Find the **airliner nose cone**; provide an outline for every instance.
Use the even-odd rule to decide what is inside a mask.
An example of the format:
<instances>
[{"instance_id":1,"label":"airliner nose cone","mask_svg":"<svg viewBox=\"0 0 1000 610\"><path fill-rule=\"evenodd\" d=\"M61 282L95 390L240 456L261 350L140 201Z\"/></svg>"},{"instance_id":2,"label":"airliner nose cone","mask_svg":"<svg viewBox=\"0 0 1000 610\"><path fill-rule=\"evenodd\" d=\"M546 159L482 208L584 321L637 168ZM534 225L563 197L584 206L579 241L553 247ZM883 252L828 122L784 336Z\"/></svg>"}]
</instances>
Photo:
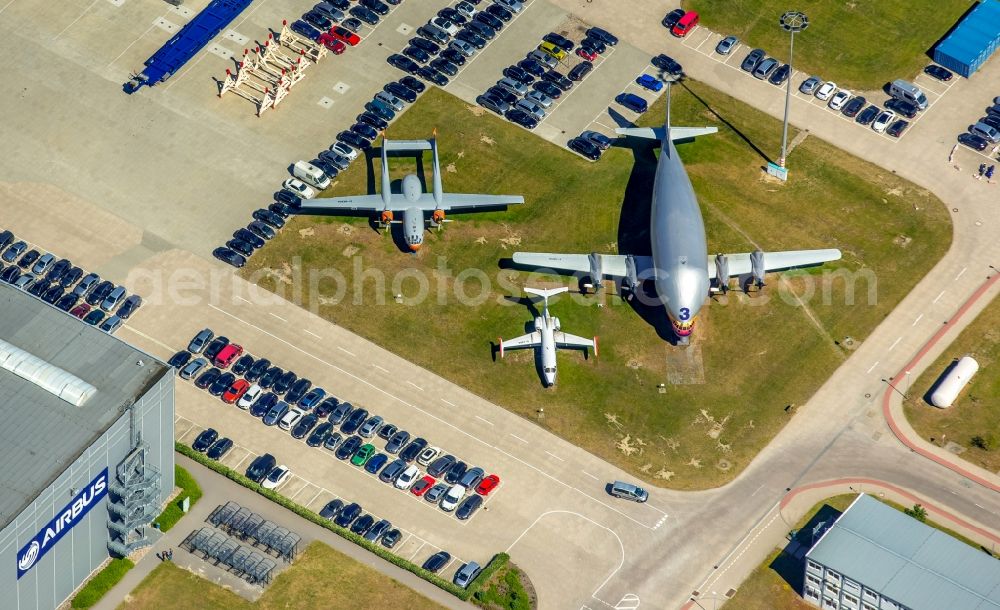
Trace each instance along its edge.
<instances>
[{"instance_id":1,"label":"airliner nose cone","mask_svg":"<svg viewBox=\"0 0 1000 610\"><path fill-rule=\"evenodd\" d=\"M555 380L555 375L549 373L545 373L544 378L546 387L550 387L554 386Z\"/></svg>"}]
</instances>

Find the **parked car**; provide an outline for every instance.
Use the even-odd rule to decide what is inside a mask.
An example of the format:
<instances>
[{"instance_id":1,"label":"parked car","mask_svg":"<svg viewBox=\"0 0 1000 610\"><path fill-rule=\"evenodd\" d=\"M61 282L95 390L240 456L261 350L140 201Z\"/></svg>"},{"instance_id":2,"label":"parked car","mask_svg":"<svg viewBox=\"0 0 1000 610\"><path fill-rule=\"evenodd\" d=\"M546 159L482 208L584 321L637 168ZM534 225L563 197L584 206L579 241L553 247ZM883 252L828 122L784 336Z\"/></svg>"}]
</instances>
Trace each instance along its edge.
<instances>
[{"instance_id":1,"label":"parked car","mask_svg":"<svg viewBox=\"0 0 1000 610\"><path fill-rule=\"evenodd\" d=\"M465 495L465 488L458 484L453 484L448 490L441 499L440 504L441 509L449 512L454 510Z\"/></svg>"},{"instance_id":2,"label":"parked car","mask_svg":"<svg viewBox=\"0 0 1000 610\"><path fill-rule=\"evenodd\" d=\"M907 101L895 98L891 98L884 103L885 108L893 111L900 115L910 119L915 118L919 110L917 106Z\"/></svg>"},{"instance_id":3,"label":"parked car","mask_svg":"<svg viewBox=\"0 0 1000 610\"><path fill-rule=\"evenodd\" d=\"M400 459L396 459L384 468L379 475L379 479L384 482L394 484L395 480L407 467L407 463Z\"/></svg>"},{"instance_id":4,"label":"parked car","mask_svg":"<svg viewBox=\"0 0 1000 610\"><path fill-rule=\"evenodd\" d=\"M213 252L213 256L219 260L237 268L242 268L246 262L246 257L227 247L217 247Z\"/></svg>"},{"instance_id":5,"label":"parked car","mask_svg":"<svg viewBox=\"0 0 1000 610\"><path fill-rule=\"evenodd\" d=\"M638 85L646 89L657 92L663 89L663 82L652 75L646 74L641 74L635 81Z\"/></svg>"},{"instance_id":6,"label":"parked car","mask_svg":"<svg viewBox=\"0 0 1000 610\"><path fill-rule=\"evenodd\" d=\"M343 528L349 527L362 513L362 507L356 503L352 503L340 510L334 521L335 524Z\"/></svg>"},{"instance_id":7,"label":"parked car","mask_svg":"<svg viewBox=\"0 0 1000 610\"><path fill-rule=\"evenodd\" d=\"M383 535L380 542L386 548L391 549L398 543L402 536L400 530L396 529L391 529Z\"/></svg>"},{"instance_id":8,"label":"parked car","mask_svg":"<svg viewBox=\"0 0 1000 610\"><path fill-rule=\"evenodd\" d=\"M869 125L878 115L880 111L879 107L874 105L870 105L862 111L855 119L856 122L863 125Z\"/></svg>"},{"instance_id":9,"label":"parked car","mask_svg":"<svg viewBox=\"0 0 1000 610\"><path fill-rule=\"evenodd\" d=\"M320 510L319 515L321 517L332 521L344 507L344 501L339 499L334 499L329 502Z\"/></svg>"},{"instance_id":10,"label":"parked car","mask_svg":"<svg viewBox=\"0 0 1000 610\"><path fill-rule=\"evenodd\" d=\"M673 10L666 14L662 21L662 25L670 31L687 12L683 9L679 8Z\"/></svg>"},{"instance_id":11,"label":"parked car","mask_svg":"<svg viewBox=\"0 0 1000 610\"><path fill-rule=\"evenodd\" d=\"M228 438L221 438L214 443L206 452L207 457L214 460L220 460L234 446L234 442Z\"/></svg>"},{"instance_id":12,"label":"parked car","mask_svg":"<svg viewBox=\"0 0 1000 610\"><path fill-rule=\"evenodd\" d=\"M568 143L568 147L572 150L591 160L596 161L600 159L602 153L598 146L588 139L580 137L572 138Z\"/></svg>"},{"instance_id":13,"label":"parked car","mask_svg":"<svg viewBox=\"0 0 1000 610\"><path fill-rule=\"evenodd\" d=\"M646 100L635 94L629 93L622 93L615 97L616 102L632 111L640 114L645 112L649 108Z\"/></svg>"},{"instance_id":14,"label":"parked car","mask_svg":"<svg viewBox=\"0 0 1000 610\"><path fill-rule=\"evenodd\" d=\"M485 476L485 473L483 469L479 467L475 467L466 471L459 481L460 484L467 489L473 489L478 486Z\"/></svg>"},{"instance_id":15,"label":"parked car","mask_svg":"<svg viewBox=\"0 0 1000 610\"><path fill-rule=\"evenodd\" d=\"M414 465L410 465L402 472L397 476L394 484L396 488L403 489L409 489L421 475L419 469Z\"/></svg>"},{"instance_id":16,"label":"parked car","mask_svg":"<svg viewBox=\"0 0 1000 610\"><path fill-rule=\"evenodd\" d=\"M738 44L739 41L737 37L729 35L724 38L716 45L715 52L721 55L729 55Z\"/></svg>"},{"instance_id":17,"label":"parked car","mask_svg":"<svg viewBox=\"0 0 1000 610\"><path fill-rule=\"evenodd\" d=\"M908 126L909 122L905 120L898 119L890 125L886 132L888 135L899 138Z\"/></svg>"},{"instance_id":18,"label":"parked car","mask_svg":"<svg viewBox=\"0 0 1000 610\"><path fill-rule=\"evenodd\" d=\"M382 467L389 461L389 456L383 453L377 453L369 458L365 464L363 469L372 474L377 474Z\"/></svg>"},{"instance_id":19,"label":"parked car","mask_svg":"<svg viewBox=\"0 0 1000 610\"><path fill-rule=\"evenodd\" d=\"M896 116L894 112L890 110L882 110L873 122L871 126L874 131L881 133L885 131L891 123L895 120Z\"/></svg>"},{"instance_id":20,"label":"parked car","mask_svg":"<svg viewBox=\"0 0 1000 610\"><path fill-rule=\"evenodd\" d=\"M572 81L579 81L592 71L594 66L592 62L588 61L583 61L576 65L569 71L568 76Z\"/></svg>"},{"instance_id":21,"label":"parked car","mask_svg":"<svg viewBox=\"0 0 1000 610\"><path fill-rule=\"evenodd\" d=\"M522 108L519 103L518 107L510 109L504 115L509 121L530 130L535 128L539 123L538 117Z\"/></svg>"},{"instance_id":22,"label":"parked car","mask_svg":"<svg viewBox=\"0 0 1000 610\"><path fill-rule=\"evenodd\" d=\"M426 440L418 437L407 445L399 454L400 459L408 463L414 461L419 454L428 444Z\"/></svg>"},{"instance_id":23,"label":"parked car","mask_svg":"<svg viewBox=\"0 0 1000 610\"><path fill-rule=\"evenodd\" d=\"M840 90L829 99L828 105L832 110L839 111L851 97L851 93L845 90Z\"/></svg>"},{"instance_id":24,"label":"parked car","mask_svg":"<svg viewBox=\"0 0 1000 610\"><path fill-rule=\"evenodd\" d=\"M838 89L836 83L829 81L819 86L816 90L815 95L816 98L822 101L827 101Z\"/></svg>"},{"instance_id":25,"label":"parked car","mask_svg":"<svg viewBox=\"0 0 1000 610\"><path fill-rule=\"evenodd\" d=\"M453 583L458 586L466 589L472 581L476 578L481 570L479 564L471 560L470 562L463 564L455 574L453 578Z\"/></svg>"},{"instance_id":26,"label":"parked car","mask_svg":"<svg viewBox=\"0 0 1000 610\"><path fill-rule=\"evenodd\" d=\"M449 488L448 484L440 481L424 494L424 500L430 503L435 504L439 502L442 496L446 493Z\"/></svg>"},{"instance_id":27,"label":"parked car","mask_svg":"<svg viewBox=\"0 0 1000 610\"><path fill-rule=\"evenodd\" d=\"M758 79L767 79L773 71L777 69L779 62L775 59L771 57L767 57L758 63L751 74Z\"/></svg>"},{"instance_id":28,"label":"parked car","mask_svg":"<svg viewBox=\"0 0 1000 610\"><path fill-rule=\"evenodd\" d=\"M270 454L264 454L253 460L246 472L247 478L256 483L261 483L276 465L276 460L274 456Z\"/></svg>"},{"instance_id":29,"label":"parked car","mask_svg":"<svg viewBox=\"0 0 1000 610\"><path fill-rule=\"evenodd\" d=\"M436 484L436 478L426 475L414 483L410 490L412 494L419 497L424 495L431 487Z\"/></svg>"},{"instance_id":30,"label":"parked car","mask_svg":"<svg viewBox=\"0 0 1000 610\"><path fill-rule=\"evenodd\" d=\"M342 460L347 460L353 457L356 452L361 446L363 442L361 438L355 435L356 436L351 436L342 442L337 448L335 452L335 458Z\"/></svg>"},{"instance_id":31,"label":"parked car","mask_svg":"<svg viewBox=\"0 0 1000 610\"><path fill-rule=\"evenodd\" d=\"M753 72L761 61L765 58L766 52L762 49L757 48L752 50L744 59L741 64L741 69L746 72Z\"/></svg>"},{"instance_id":32,"label":"parked car","mask_svg":"<svg viewBox=\"0 0 1000 610\"><path fill-rule=\"evenodd\" d=\"M491 474L482 479L482 480L475 488L475 493L485 496L494 490L500 484L500 479L498 475L494 474Z\"/></svg>"},{"instance_id":33,"label":"parked car","mask_svg":"<svg viewBox=\"0 0 1000 610\"><path fill-rule=\"evenodd\" d=\"M609 487L609 493L613 496L620 498L626 499L641 503L648 501L648 492L642 488L635 485L619 481L614 481Z\"/></svg>"},{"instance_id":34,"label":"parked car","mask_svg":"<svg viewBox=\"0 0 1000 610\"><path fill-rule=\"evenodd\" d=\"M397 454L410 439L410 435L407 431L401 430L393 434L393 435L388 441L385 448L386 452L390 454Z\"/></svg>"},{"instance_id":35,"label":"parked car","mask_svg":"<svg viewBox=\"0 0 1000 610\"><path fill-rule=\"evenodd\" d=\"M210 427L199 434L192 444L192 448L196 451L202 453L206 452L218 438L218 432Z\"/></svg>"},{"instance_id":36,"label":"parked car","mask_svg":"<svg viewBox=\"0 0 1000 610\"><path fill-rule=\"evenodd\" d=\"M293 438L300 439L305 438L313 429L318 424L319 418L314 414L308 413L301 417L291 430L291 435Z\"/></svg>"},{"instance_id":37,"label":"parked car","mask_svg":"<svg viewBox=\"0 0 1000 610\"><path fill-rule=\"evenodd\" d=\"M460 520L467 520L476 512L483 503L483 496L474 494L461 502L456 511L456 517Z\"/></svg>"},{"instance_id":38,"label":"parked car","mask_svg":"<svg viewBox=\"0 0 1000 610\"><path fill-rule=\"evenodd\" d=\"M930 76L938 80L947 82L953 78L953 73L950 71L940 66L932 64L925 67L923 71Z\"/></svg>"},{"instance_id":39,"label":"parked car","mask_svg":"<svg viewBox=\"0 0 1000 610\"><path fill-rule=\"evenodd\" d=\"M590 142L596 146L602 151L608 149L615 141L599 132L591 130L588 130L581 133L580 137Z\"/></svg>"},{"instance_id":40,"label":"parked car","mask_svg":"<svg viewBox=\"0 0 1000 610\"><path fill-rule=\"evenodd\" d=\"M182 379L189 380L197 376L209 363L203 358L197 358L190 362L180 369L178 374ZM71 311L71 315L77 315L76 313L80 307L89 307L84 304ZM83 310L84 314L88 310ZM81 313L78 317L82 317Z\"/></svg>"},{"instance_id":41,"label":"parked car","mask_svg":"<svg viewBox=\"0 0 1000 610\"><path fill-rule=\"evenodd\" d=\"M783 64L773 71L768 79L769 83L779 86L783 85L789 77L791 72L791 68L789 64Z\"/></svg>"},{"instance_id":42,"label":"parked car","mask_svg":"<svg viewBox=\"0 0 1000 610\"><path fill-rule=\"evenodd\" d=\"M444 475L444 480L450 484L457 484L465 474L468 468L467 464L462 461L457 461L452 465Z\"/></svg>"},{"instance_id":43,"label":"parked car","mask_svg":"<svg viewBox=\"0 0 1000 610\"><path fill-rule=\"evenodd\" d=\"M455 456L449 454L436 458L428 468L428 474L435 477L439 477L448 470L456 463L457 459Z\"/></svg>"},{"instance_id":44,"label":"parked car","mask_svg":"<svg viewBox=\"0 0 1000 610\"><path fill-rule=\"evenodd\" d=\"M449 553L445 551L439 551L427 559L424 563L422 568L432 573L436 573L448 563L452 559Z\"/></svg>"},{"instance_id":45,"label":"parked car","mask_svg":"<svg viewBox=\"0 0 1000 610\"><path fill-rule=\"evenodd\" d=\"M306 440L307 445L311 447L318 447L324 444L324 443L330 435L333 429L333 424L324 421L314 428Z\"/></svg>"},{"instance_id":46,"label":"parked car","mask_svg":"<svg viewBox=\"0 0 1000 610\"><path fill-rule=\"evenodd\" d=\"M852 98L845 104L841 110L842 114L848 117L853 118L866 106L867 102L866 98L862 96L857 96Z\"/></svg>"}]
</instances>

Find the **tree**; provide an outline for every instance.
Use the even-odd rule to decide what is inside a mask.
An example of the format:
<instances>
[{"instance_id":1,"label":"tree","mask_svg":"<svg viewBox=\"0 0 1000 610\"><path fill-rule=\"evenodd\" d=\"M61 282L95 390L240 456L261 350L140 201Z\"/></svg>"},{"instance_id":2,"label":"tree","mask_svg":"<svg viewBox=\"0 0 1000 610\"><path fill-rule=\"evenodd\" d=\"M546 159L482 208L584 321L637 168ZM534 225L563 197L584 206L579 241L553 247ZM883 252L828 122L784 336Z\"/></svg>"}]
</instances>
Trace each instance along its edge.
<instances>
[{"instance_id":1,"label":"tree","mask_svg":"<svg viewBox=\"0 0 1000 610\"><path fill-rule=\"evenodd\" d=\"M911 509L904 509L904 513L908 515L921 522L926 522L927 513L926 509L919 503L914 505Z\"/></svg>"},{"instance_id":2,"label":"tree","mask_svg":"<svg viewBox=\"0 0 1000 610\"><path fill-rule=\"evenodd\" d=\"M970 441L973 446L986 451L990 451L993 445L992 439L988 436L985 437L980 435L975 435L977 436L972 437Z\"/></svg>"}]
</instances>

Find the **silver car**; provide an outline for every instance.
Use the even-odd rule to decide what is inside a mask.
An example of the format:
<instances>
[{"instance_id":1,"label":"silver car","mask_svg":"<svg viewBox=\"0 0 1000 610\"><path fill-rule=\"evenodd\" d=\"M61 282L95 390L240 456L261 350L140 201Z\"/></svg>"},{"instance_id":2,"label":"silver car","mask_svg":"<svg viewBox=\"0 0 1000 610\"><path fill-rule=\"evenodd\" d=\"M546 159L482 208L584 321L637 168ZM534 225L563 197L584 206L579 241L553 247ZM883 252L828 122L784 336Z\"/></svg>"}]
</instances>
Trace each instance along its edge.
<instances>
[{"instance_id":1,"label":"silver car","mask_svg":"<svg viewBox=\"0 0 1000 610\"><path fill-rule=\"evenodd\" d=\"M122 325L123 321L118 315L113 315L104 320L99 329L109 334L112 334Z\"/></svg>"},{"instance_id":2,"label":"silver car","mask_svg":"<svg viewBox=\"0 0 1000 610\"><path fill-rule=\"evenodd\" d=\"M320 2L314 6L314 10L320 13L336 23L342 22L346 17L343 12L327 2Z\"/></svg>"},{"instance_id":3,"label":"silver car","mask_svg":"<svg viewBox=\"0 0 1000 610\"><path fill-rule=\"evenodd\" d=\"M399 112L404 109L405 105L399 98L385 91L382 91L375 95L375 99L380 100L391 107L396 111Z\"/></svg>"},{"instance_id":4,"label":"silver car","mask_svg":"<svg viewBox=\"0 0 1000 610\"><path fill-rule=\"evenodd\" d=\"M211 329L205 328L197 333L188 345L188 351L194 354L198 354L202 352L207 345L214 337L214 333Z\"/></svg>"},{"instance_id":5,"label":"silver car","mask_svg":"<svg viewBox=\"0 0 1000 610\"><path fill-rule=\"evenodd\" d=\"M722 55L729 55L735 48L739 42L737 37L733 36L727 36L718 43L715 50L718 53Z\"/></svg>"},{"instance_id":6,"label":"silver car","mask_svg":"<svg viewBox=\"0 0 1000 610\"><path fill-rule=\"evenodd\" d=\"M516 102L516 107L519 108L541 120L546 116L544 109L538 104L527 99L523 99Z\"/></svg>"},{"instance_id":7,"label":"silver car","mask_svg":"<svg viewBox=\"0 0 1000 610\"><path fill-rule=\"evenodd\" d=\"M42 275L55 260L55 256L50 253L44 254L37 260L32 268L32 273L38 275Z\"/></svg>"},{"instance_id":8,"label":"silver car","mask_svg":"<svg viewBox=\"0 0 1000 610\"><path fill-rule=\"evenodd\" d=\"M376 415L376 416L371 417L359 428L358 433L362 438L372 438L375 434L376 431L385 420L380 416Z\"/></svg>"},{"instance_id":9,"label":"silver car","mask_svg":"<svg viewBox=\"0 0 1000 610\"><path fill-rule=\"evenodd\" d=\"M496 84L519 96L523 96L527 93L528 89L525 84L508 77L498 80Z\"/></svg>"},{"instance_id":10,"label":"silver car","mask_svg":"<svg viewBox=\"0 0 1000 610\"><path fill-rule=\"evenodd\" d=\"M552 98L541 92L533 89L526 94L525 99L535 102L543 108L548 109L554 102Z\"/></svg>"},{"instance_id":11,"label":"silver car","mask_svg":"<svg viewBox=\"0 0 1000 610\"><path fill-rule=\"evenodd\" d=\"M816 91L824 82L823 80L815 76L808 77L800 86L799 91L807 95L814 95Z\"/></svg>"},{"instance_id":12,"label":"silver car","mask_svg":"<svg viewBox=\"0 0 1000 610\"><path fill-rule=\"evenodd\" d=\"M546 53L536 48L527 55L527 59L532 59L550 69L555 68L558 64L558 60Z\"/></svg>"},{"instance_id":13,"label":"silver car","mask_svg":"<svg viewBox=\"0 0 1000 610\"><path fill-rule=\"evenodd\" d=\"M207 360L204 358L196 358L179 370L178 375L185 380L190 380L199 374L208 364Z\"/></svg>"},{"instance_id":14,"label":"silver car","mask_svg":"<svg viewBox=\"0 0 1000 610\"><path fill-rule=\"evenodd\" d=\"M642 503L647 501L648 497L648 492L641 487L620 481L614 481L610 487L610 494L613 496Z\"/></svg>"},{"instance_id":15,"label":"silver car","mask_svg":"<svg viewBox=\"0 0 1000 610\"><path fill-rule=\"evenodd\" d=\"M450 48L460 53L467 58L473 56L476 51L475 47L466 41L462 40L453 40L449 45Z\"/></svg>"}]
</instances>

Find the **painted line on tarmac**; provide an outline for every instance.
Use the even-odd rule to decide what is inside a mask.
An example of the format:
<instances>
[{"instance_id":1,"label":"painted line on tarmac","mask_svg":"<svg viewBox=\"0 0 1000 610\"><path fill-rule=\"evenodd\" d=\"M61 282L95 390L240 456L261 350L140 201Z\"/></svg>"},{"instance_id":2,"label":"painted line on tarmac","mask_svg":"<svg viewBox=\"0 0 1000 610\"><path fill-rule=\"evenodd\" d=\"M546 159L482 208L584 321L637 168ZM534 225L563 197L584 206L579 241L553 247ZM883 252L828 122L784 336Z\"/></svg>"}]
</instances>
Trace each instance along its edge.
<instances>
[{"instance_id":1,"label":"painted line on tarmac","mask_svg":"<svg viewBox=\"0 0 1000 610\"><path fill-rule=\"evenodd\" d=\"M287 320L277 315L272 312L268 312L268 316L269 315L282 321L283 322L287 323Z\"/></svg>"},{"instance_id":2,"label":"painted line on tarmac","mask_svg":"<svg viewBox=\"0 0 1000 610\"><path fill-rule=\"evenodd\" d=\"M892 344L888 349L888 351L892 351L899 343L901 341L902 337L898 337Z\"/></svg>"},{"instance_id":3,"label":"painted line on tarmac","mask_svg":"<svg viewBox=\"0 0 1000 610\"><path fill-rule=\"evenodd\" d=\"M446 404L450 406L454 407L457 406L453 403L447 400L448 399L441 398L440 400Z\"/></svg>"},{"instance_id":4,"label":"painted line on tarmac","mask_svg":"<svg viewBox=\"0 0 1000 610\"><path fill-rule=\"evenodd\" d=\"M932 302L932 304L936 304L940 298L947 292L943 290L942 290Z\"/></svg>"},{"instance_id":5,"label":"painted line on tarmac","mask_svg":"<svg viewBox=\"0 0 1000 610\"><path fill-rule=\"evenodd\" d=\"M914 321L911 325L912 326L916 326L916 324L920 322L920 321L924 316L924 314L922 312Z\"/></svg>"},{"instance_id":6,"label":"painted line on tarmac","mask_svg":"<svg viewBox=\"0 0 1000 610\"><path fill-rule=\"evenodd\" d=\"M872 364L870 368L866 371L866 374L871 373L874 368L879 364L879 361L876 361L876 362Z\"/></svg>"},{"instance_id":7,"label":"painted line on tarmac","mask_svg":"<svg viewBox=\"0 0 1000 610\"><path fill-rule=\"evenodd\" d=\"M410 381L407 381L406 383L417 389L421 391L423 391L423 388L414 383Z\"/></svg>"},{"instance_id":8,"label":"painted line on tarmac","mask_svg":"<svg viewBox=\"0 0 1000 610\"><path fill-rule=\"evenodd\" d=\"M966 271L968 267L963 267L963 269L955 276L954 280L957 281Z\"/></svg>"},{"instance_id":9,"label":"painted line on tarmac","mask_svg":"<svg viewBox=\"0 0 1000 610\"><path fill-rule=\"evenodd\" d=\"M587 476L595 480L600 480L599 478L593 475L586 471L581 470L582 473Z\"/></svg>"},{"instance_id":10,"label":"painted line on tarmac","mask_svg":"<svg viewBox=\"0 0 1000 610\"><path fill-rule=\"evenodd\" d=\"M251 304L253 303L249 300L243 297L236 295L234 295L236 299L238 299L245 302L246 303Z\"/></svg>"},{"instance_id":11,"label":"painted line on tarmac","mask_svg":"<svg viewBox=\"0 0 1000 610\"><path fill-rule=\"evenodd\" d=\"M154 343L163 348L168 352L174 352L177 350L172 347L167 345L160 341L132 327L127 325L123 325L122 329L130 331Z\"/></svg>"},{"instance_id":12,"label":"painted line on tarmac","mask_svg":"<svg viewBox=\"0 0 1000 610\"><path fill-rule=\"evenodd\" d=\"M378 369L388 374L390 371L376 364L373 364L373 367Z\"/></svg>"},{"instance_id":13,"label":"painted line on tarmac","mask_svg":"<svg viewBox=\"0 0 1000 610\"><path fill-rule=\"evenodd\" d=\"M304 330L304 332L318 339L319 339L323 338L319 335L308 330Z\"/></svg>"},{"instance_id":14,"label":"painted line on tarmac","mask_svg":"<svg viewBox=\"0 0 1000 610\"><path fill-rule=\"evenodd\" d=\"M528 441L523 438L516 435L512 433L509 433L509 437L510 436L528 445Z\"/></svg>"},{"instance_id":15,"label":"painted line on tarmac","mask_svg":"<svg viewBox=\"0 0 1000 610\"><path fill-rule=\"evenodd\" d=\"M474 415L474 417L482 421L491 426L495 425L492 422L481 417L477 415Z\"/></svg>"},{"instance_id":16,"label":"painted line on tarmac","mask_svg":"<svg viewBox=\"0 0 1000 610\"><path fill-rule=\"evenodd\" d=\"M774 511L774 515L761 527L759 527L760 523L751 530L719 565L721 566L727 564L725 568L716 571L713 575L709 576L697 590L702 591L709 589L734 565L753 544L762 533L769 528L774 521L780 516L779 502L772 506L769 512ZM734 556L737 550L740 552ZM755 534L753 530L757 530Z\"/></svg>"},{"instance_id":17,"label":"painted line on tarmac","mask_svg":"<svg viewBox=\"0 0 1000 610\"><path fill-rule=\"evenodd\" d=\"M565 461L564 459L546 450L545 453L554 458L560 461Z\"/></svg>"},{"instance_id":18,"label":"painted line on tarmac","mask_svg":"<svg viewBox=\"0 0 1000 610\"><path fill-rule=\"evenodd\" d=\"M355 354L343 348L344 347L337 346L339 350L340 350L352 357L356 356L355 355Z\"/></svg>"}]
</instances>

